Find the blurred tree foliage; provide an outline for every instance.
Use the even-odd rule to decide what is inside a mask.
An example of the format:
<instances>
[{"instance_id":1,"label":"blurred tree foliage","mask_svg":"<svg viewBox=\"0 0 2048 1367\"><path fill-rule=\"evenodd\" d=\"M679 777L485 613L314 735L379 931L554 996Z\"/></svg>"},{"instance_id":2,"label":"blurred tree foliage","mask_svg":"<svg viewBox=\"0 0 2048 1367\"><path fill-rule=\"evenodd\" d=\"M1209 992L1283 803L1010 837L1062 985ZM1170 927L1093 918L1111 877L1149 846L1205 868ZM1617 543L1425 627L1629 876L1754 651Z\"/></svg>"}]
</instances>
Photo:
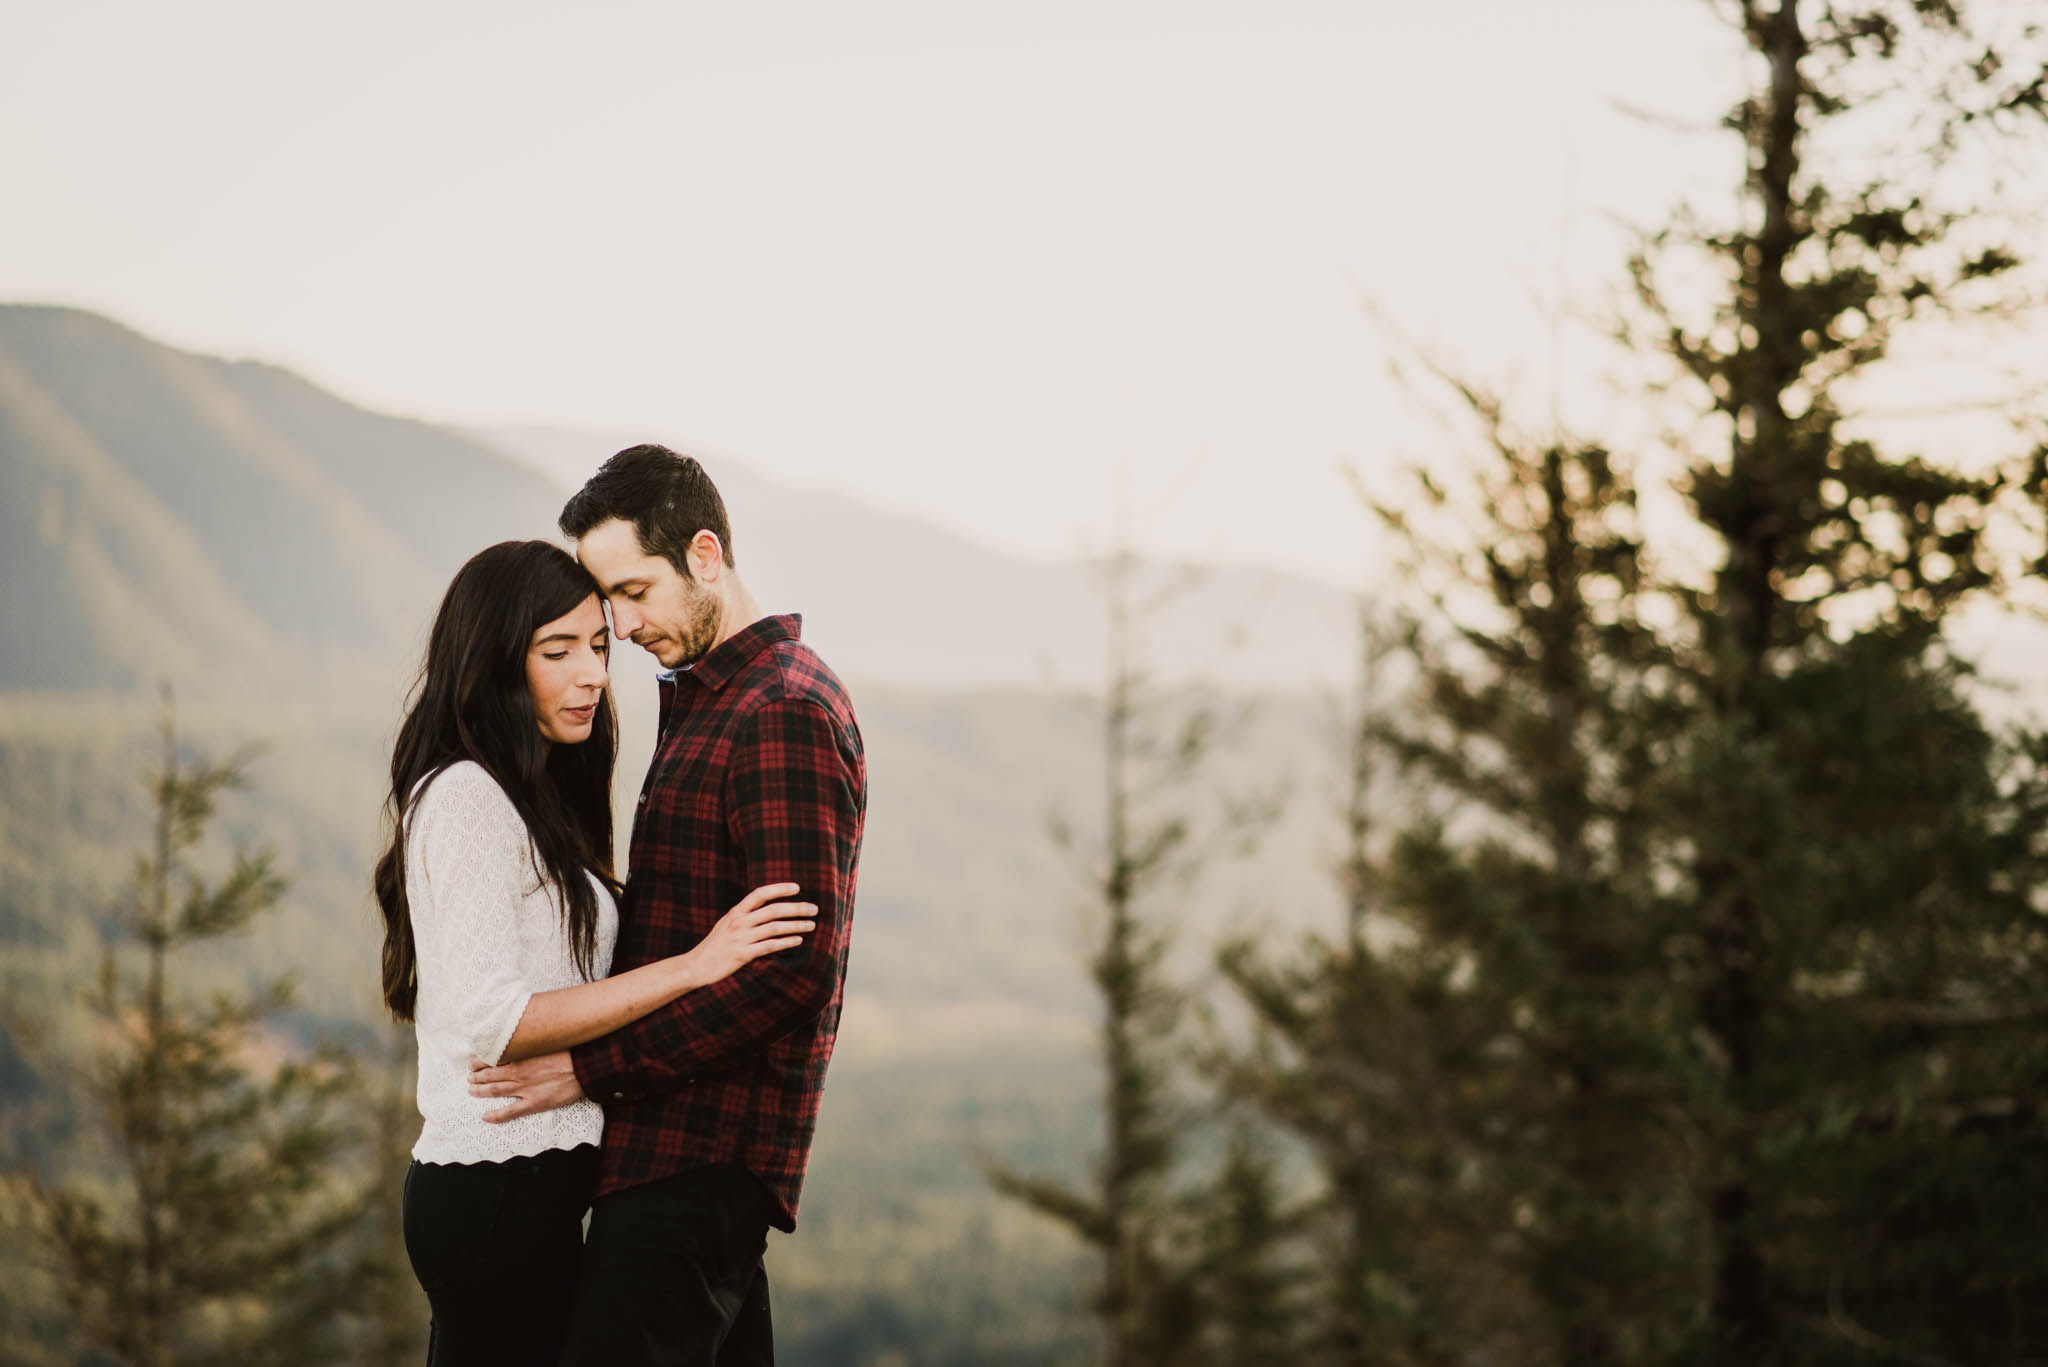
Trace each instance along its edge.
<instances>
[{"instance_id":1,"label":"blurred tree foliage","mask_svg":"<svg viewBox=\"0 0 2048 1367\"><path fill-rule=\"evenodd\" d=\"M337 1114L357 1092L355 1069L337 1050L300 1058L261 1033L263 1018L290 1001L290 982L280 978L257 993L216 992L200 1002L177 990L174 954L242 931L284 892L269 852L237 852L225 876L209 883L191 864L222 790L241 784L246 758L218 764L191 759L181 750L166 697L159 767L147 778L154 816L152 847L137 860L133 896L118 919L86 1001L98 1023L97 1040L81 1071L92 1111L110 1133L118 1172L51 1183L33 1172L11 1179L76 1342L136 1367L210 1363L281 1364L343 1360L366 1268L351 1252L362 1196L335 1171L358 1138Z\"/></svg>"},{"instance_id":2,"label":"blurred tree foliage","mask_svg":"<svg viewBox=\"0 0 2048 1367\"><path fill-rule=\"evenodd\" d=\"M2000 595L2042 548L2004 555L2000 529L2032 529L2048 450L1976 470L1958 454L1887 451L1863 417L1884 384L1885 364L1915 331L2012 308L2020 260L1995 209L1999 164L2048 132L2048 32L2038 11L1948 0L1873 0L1824 4L1748 0L1726 8L1747 49L1751 86L1727 118L1747 153L1735 213L1681 216L1634 256L1639 338L1669 357L1712 436L1689 442L1685 494L1715 553L1709 574L1662 585L1679 610L1655 687L1681 709L1682 726L1656 789L1660 838L1653 866L1687 910L1672 940L1693 1054L1675 1123L1692 1148L1707 1257L1697 1348L1704 1361L1861 1361L1873 1350L1970 1362L2011 1360L2048 1350L2048 1248L2026 1252L2012 1213L2048 1197L2048 1166L2023 1161L2041 1145L2034 1110L2048 1067L2040 1038L2042 739L1994 733L1976 711L1942 631L1968 603ZM1706 300L1685 283L1703 272L1717 287Z\"/></svg>"},{"instance_id":3,"label":"blurred tree foliage","mask_svg":"<svg viewBox=\"0 0 2048 1367\"><path fill-rule=\"evenodd\" d=\"M369 1180L363 1219L358 1229L356 1257L364 1275L360 1314L363 1327L354 1361L391 1367L414 1362L430 1334L430 1307L412 1273L403 1230L403 1189L421 1122L416 1102L417 1048L411 1030L386 1026L375 1079L369 1090L368 1164Z\"/></svg>"},{"instance_id":4,"label":"blurred tree foliage","mask_svg":"<svg viewBox=\"0 0 2048 1367\"><path fill-rule=\"evenodd\" d=\"M2021 576L2039 571L2047 447L1998 465L1884 448L1867 411L1907 336L2009 309L2020 258L1981 199L2014 145L2039 149L2048 105L2048 34L2039 15L1932 0L1808 3L1727 0L1752 82L1726 124L1745 149L1743 179L1727 212L1685 211L1634 254L1629 343L1675 364L1659 402L1676 398L1693 417L1673 434L1690 523L1662 556L1642 528L1632 465L1594 444L1519 436L1491 395L1455 386L1488 441L1483 467L1465 487L1423 478L1419 498L1385 510L1435 596L1402 641L1413 711L1359 725L1358 786L1383 758L1401 762L1421 813L1376 844L1353 797L1349 935L1287 963L1229 946L1222 964L1256 1021L1252 1046L1218 1062L1224 1082L1308 1142L1323 1179L1323 1358L1335 1362L2004 1363L2048 1353L2048 1248L2030 1233L2048 1189L2041 1147L2048 739L1986 722L1943 632L1969 604L2007 601ZM1523 1306L1507 1325L1472 1306Z\"/></svg>"},{"instance_id":5,"label":"blurred tree foliage","mask_svg":"<svg viewBox=\"0 0 2048 1367\"><path fill-rule=\"evenodd\" d=\"M1101 840L1084 842L1062 819L1052 825L1056 844L1075 852L1092 901L1100 910L1099 937L1088 967L1101 1003L1100 1050L1105 1137L1093 1181L1083 1187L991 1162L987 1171L997 1190L1060 1222L1099 1255L1100 1276L1094 1304L1102 1335L1102 1361L1112 1367L1189 1360L1203 1311L1183 1237L1186 1211L1175 1184L1187 1154L1182 1136L1188 1116L1172 1082L1186 1001L1163 971L1168 938L1144 913L1161 889L1189 876L1189 822L1178 795L1209 747L1214 713L1160 695L1145 669L1140 629L1149 608L1135 555L1119 550L1104 564L1110 657L1100 717L1104 785Z\"/></svg>"},{"instance_id":6,"label":"blurred tree foliage","mask_svg":"<svg viewBox=\"0 0 2048 1367\"><path fill-rule=\"evenodd\" d=\"M1348 904L1345 935L1277 965L1246 941L1224 947L1221 968L1253 1015L1252 1048L1216 1061L1223 1083L1308 1142L1328 1186L1318 1236L1330 1282L1318 1359L1333 1363L1642 1360L1657 1343L1668 1349L1686 1278L1674 1213L1685 1193L1660 1113L1670 1102L1674 1039L1660 956L1659 897L1646 873L1647 789L1668 710L1633 678L1658 649L1636 619L1641 544L1627 472L1599 448L1518 447L1489 397L1463 391L1492 438L1491 467L1475 493L1481 534L1464 540L1425 533L1383 508L1414 554L1413 580L1444 585L1432 622L1466 621L1453 633L1367 624L1362 696L1353 719L1346 851L1336 870ZM1389 837L1373 828L1374 798L1420 787L1454 816L1425 811ZM1393 716L1381 681L1393 656L1403 657L1415 706ZM1450 496L1425 481L1421 507L1442 510Z\"/></svg>"}]
</instances>

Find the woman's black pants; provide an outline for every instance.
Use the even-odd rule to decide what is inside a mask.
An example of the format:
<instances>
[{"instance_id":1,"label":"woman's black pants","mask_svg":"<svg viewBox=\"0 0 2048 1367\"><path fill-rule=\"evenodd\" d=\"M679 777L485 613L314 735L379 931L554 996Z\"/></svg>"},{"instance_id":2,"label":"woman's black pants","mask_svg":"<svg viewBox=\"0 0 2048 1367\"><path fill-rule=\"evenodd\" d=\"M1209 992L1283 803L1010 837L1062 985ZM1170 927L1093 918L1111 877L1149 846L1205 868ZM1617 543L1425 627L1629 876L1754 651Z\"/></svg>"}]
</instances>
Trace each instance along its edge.
<instances>
[{"instance_id":1,"label":"woman's black pants","mask_svg":"<svg viewBox=\"0 0 2048 1367\"><path fill-rule=\"evenodd\" d=\"M582 1249L582 1220L596 1186L599 1149L587 1145L494 1163L442 1164L414 1162L408 1171L403 1194L403 1228L409 1259L432 1309L428 1367L556 1367L566 1335Z\"/></svg>"}]
</instances>

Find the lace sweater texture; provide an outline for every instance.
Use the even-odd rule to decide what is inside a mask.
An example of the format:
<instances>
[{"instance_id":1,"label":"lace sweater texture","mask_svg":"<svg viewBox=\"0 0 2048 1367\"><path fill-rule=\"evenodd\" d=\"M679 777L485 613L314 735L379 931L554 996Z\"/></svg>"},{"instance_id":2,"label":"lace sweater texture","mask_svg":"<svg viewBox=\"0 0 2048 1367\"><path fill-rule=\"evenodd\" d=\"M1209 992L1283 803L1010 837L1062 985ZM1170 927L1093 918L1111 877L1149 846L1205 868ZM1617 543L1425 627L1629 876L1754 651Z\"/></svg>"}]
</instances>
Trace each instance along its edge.
<instances>
[{"instance_id":1,"label":"lace sweater texture","mask_svg":"<svg viewBox=\"0 0 2048 1367\"><path fill-rule=\"evenodd\" d=\"M481 1117L506 1102L471 1097L466 1086L471 1056L494 1062L501 1057L533 993L581 984L558 892L539 878L526 825L507 795L480 765L465 760L432 777L410 805L406 843L407 890L418 963L416 1026L419 1056L417 1098L424 1124L412 1156L430 1164L493 1162L599 1142L604 1122L600 1106L589 1100L492 1125ZM599 900L593 973L607 975L617 935L617 906L593 874Z\"/></svg>"}]
</instances>

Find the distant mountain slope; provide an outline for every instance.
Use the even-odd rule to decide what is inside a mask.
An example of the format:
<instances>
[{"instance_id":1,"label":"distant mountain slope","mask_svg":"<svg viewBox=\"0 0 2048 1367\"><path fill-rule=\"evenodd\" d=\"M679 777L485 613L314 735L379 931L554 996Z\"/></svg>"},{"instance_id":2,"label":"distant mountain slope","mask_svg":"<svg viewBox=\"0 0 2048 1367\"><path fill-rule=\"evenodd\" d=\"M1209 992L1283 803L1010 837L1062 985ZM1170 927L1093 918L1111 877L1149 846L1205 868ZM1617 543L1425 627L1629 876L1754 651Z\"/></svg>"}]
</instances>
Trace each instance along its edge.
<instances>
[{"instance_id":1,"label":"distant mountain slope","mask_svg":"<svg viewBox=\"0 0 2048 1367\"><path fill-rule=\"evenodd\" d=\"M779 486L734 461L704 458L729 507L738 566L766 607L805 613L807 635L848 677L924 687L1042 686L1087 687L1099 679L1106 649L1099 577L1087 566L1071 562L1035 562L994 551L915 519L883 512L836 493ZM1213 565L1151 568L1150 579L1178 586L1148 625L1149 657L1160 674L1262 689L1332 686L1350 677L1355 660L1354 596L1339 588L1277 571ZM471 435L553 477L565 492L574 488L610 453L637 440L682 441L671 435L592 434L543 429L474 429ZM988 497L1003 498L1005 474L991 474Z\"/></svg>"},{"instance_id":2,"label":"distant mountain slope","mask_svg":"<svg viewBox=\"0 0 2048 1367\"><path fill-rule=\"evenodd\" d=\"M134 687L158 672L194 679L207 658L247 663L261 658L263 639L259 626L196 533L170 512L10 355L0 352L0 624L0 688L45 690Z\"/></svg>"},{"instance_id":3,"label":"distant mountain slope","mask_svg":"<svg viewBox=\"0 0 2048 1367\"><path fill-rule=\"evenodd\" d=\"M398 690L437 595L457 563L482 545L511 536L550 536L563 495L621 441L562 432L466 432L364 411L275 366L200 356L161 345L111 320L71 308L0 305L0 611L0 690L129 690L161 677L226 696L329 695ZM780 487L729 461L712 464L734 512L736 548L749 581L770 609L804 611L808 634L849 677L922 687L1088 685L1103 655L1099 588L1086 566L1022 561L838 495ZM1266 688L1332 683L1349 671L1351 605L1343 591L1279 573L1208 566L1186 571L1184 589L1151 625L1160 671Z\"/></svg>"},{"instance_id":4,"label":"distant mountain slope","mask_svg":"<svg viewBox=\"0 0 2048 1367\"><path fill-rule=\"evenodd\" d=\"M457 433L364 412L277 368L197 356L162 346L102 317L66 308L0 306L0 596L8 629L0 646L0 689L126 689L162 676L214 692L331 693L395 684L447 574L471 549L504 536L545 532L557 497L545 480Z\"/></svg>"}]
</instances>

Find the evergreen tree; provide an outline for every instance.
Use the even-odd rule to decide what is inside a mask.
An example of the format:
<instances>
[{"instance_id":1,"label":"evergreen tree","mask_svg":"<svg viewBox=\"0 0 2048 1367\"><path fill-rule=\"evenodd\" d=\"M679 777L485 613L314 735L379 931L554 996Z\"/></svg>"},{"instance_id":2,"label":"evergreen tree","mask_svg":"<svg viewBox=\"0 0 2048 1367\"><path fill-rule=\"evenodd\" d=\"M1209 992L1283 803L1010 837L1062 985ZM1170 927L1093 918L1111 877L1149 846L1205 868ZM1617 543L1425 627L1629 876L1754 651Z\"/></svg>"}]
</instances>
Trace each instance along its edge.
<instances>
[{"instance_id":1,"label":"evergreen tree","mask_svg":"<svg viewBox=\"0 0 2048 1367\"><path fill-rule=\"evenodd\" d=\"M1887 453L1861 412L1892 354L1916 329L2008 307L2018 260L1985 203L1994 158L2040 142L2048 100L2048 32L2013 9L1938 0L1749 1L1724 7L1747 48L1752 84L1727 121L1747 153L1736 213L1687 214L1645 243L1632 266L1650 343L1677 362L1720 445L1695 445L1685 492L1719 555L1705 582L1679 583L1678 690L1692 713L1665 787L1670 866L1694 912L1682 944L1695 974L1696 1078L1684 1125L1704 1158L1701 1183L1710 1250L1702 1354L1721 1363L1852 1359L1876 1346L1959 1361L1995 1360L2044 1346L2034 1314L2048 1266L2034 1253L1988 1277L1972 1269L2002 1243L2003 1211L2040 1201L2042 1177L2011 1185L2027 1135L1964 1135L1960 1122L1990 1100L2030 1099L2042 1080L2040 1049L2011 1028L1941 1029L1949 1013L1988 1010L2039 969L2038 919L2025 904L2042 871L2023 824L2038 807L2037 742L2003 743L1975 712L1942 634L1960 607L2006 586L1995 530L2001 505L2023 490L2021 469L1968 472L1956 456ZM1709 305L1679 280L1703 273L1719 286ZM1907 1180L1933 1161L1945 1181Z\"/></svg>"},{"instance_id":2,"label":"evergreen tree","mask_svg":"<svg viewBox=\"0 0 2048 1367\"><path fill-rule=\"evenodd\" d=\"M1466 1070L1479 1105L1456 1119L1501 1202L1492 1219L1516 1227L1516 1261L1548 1323L1549 1350L1565 1361L1596 1364L1657 1360L1689 1288L1673 1216L1684 1195L1678 1153L1661 1118L1673 1101L1677 1033L1661 949L1671 911L1651 879L1654 777L1677 720L1653 683L1667 653L1642 621L1646 568L1633 484L1624 465L1599 446L1517 438L1489 395L1460 387L1488 436L1487 463L1470 500L1479 535L1437 542L1383 509L1417 555L1446 572L1435 619L1456 631L1410 630L1419 715L1381 731L1428 793L1452 799L1456 819L1421 818L1404 831L1389 862L1389 892L1420 940L1464 968L1464 1013L1493 1030ZM1449 508L1446 491L1426 484L1423 507Z\"/></svg>"},{"instance_id":3,"label":"evergreen tree","mask_svg":"<svg viewBox=\"0 0 2048 1367\"><path fill-rule=\"evenodd\" d=\"M1209 746L1215 713L1157 687L1142 662L1141 627L1149 606L1135 555L1120 549L1105 564L1110 657L1100 715L1104 787L1100 843L1082 841L1064 822L1054 822L1054 841L1075 854L1099 918L1099 938L1088 968L1101 1001L1100 1049L1103 1066L1104 1146L1092 1181L1083 1187L990 1164L987 1169L995 1188L1064 1224L1099 1254L1101 1271L1095 1301L1106 1367L1138 1367L1184 1360L1200 1328L1201 1314L1185 1244L1189 1212L1176 1191L1187 1111L1173 1084L1186 1001L1164 972L1169 936L1145 916L1148 902L1191 875L1190 824L1174 791L1194 772Z\"/></svg>"},{"instance_id":4,"label":"evergreen tree","mask_svg":"<svg viewBox=\"0 0 2048 1367\"><path fill-rule=\"evenodd\" d=\"M1474 1030L1466 996L1451 989L1456 959L1409 935L1377 950L1369 933L1398 923L1380 890L1385 850L1372 813L1386 749L1377 731L1378 677L1393 642L1367 622L1358 709L1347 721L1349 753L1344 852L1335 868L1347 914L1340 937L1311 937L1302 955L1277 962L1249 940L1229 941L1217 955L1221 973L1251 1017L1251 1036L1243 1046L1213 1045L1207 1063L1226 1092L1301 1141L1315 1164L1323 1191L1303 1230L1314 1270L1299 1361L1343 1367L1445 1363L1456 1360L1456 1345L1479 1339L1478 1315L1453 1309L1454 1287L1487 1287L1475 1305L1501 1304L1498 1265L1469 1220L1471 1165L1455 1141L1453 1088L1468 1070L1466 1052L1492 1033L1483 1022Z\"/></svg>"},{"instance_id":5,"label":"evergreen tree","mask_svg":"<svg viewBox=\"0 0 2048 1367\"><path fill-rule=\"evenodd\" d=\"M276 1046L257 1035L262 1020L290 1000L288 981L242 997L222 991L195 1002L175 989L178 952L242 931L285 891L269 851L236 853L225 876L208 883L191 865L222 791L241 784L247 757L219 765L190 759L179 746L166 694L160 766L148 778L155 816L151 848L137 860L133 902L124 909L87 1000L100 1025L101 1043L83 1072L119 1162L118 1197L83 1177L60 1185L29 1179L27 1191L39 1239L80 1342L133 1367L318 1363L342 1358L348 1317L361 1293L358 1268L341 1252L361 1215L359 1200L334 1174L353 1136L335 1118L336 1107L354 1094L354 1072L333 1052L266 1065L258 1057Z\"/></svg>"},{"instance_id":6,"label":"evergreen tree","mask_svg":"<svg viewBox=\"0 0 2048 1367\"><path fill-rule=\"evenodd\" d=\"M1191 1280L1202 1308L1201 1333L1184 1358L1190 1367L1297 1367L1311 1343L1301 1262L1293 1229L1297 1216L1286 1207L1275 1146L1242 1116L1229 1129L1222 1159L1213 1180L1189 1193L1185 1204L1198 1215L1194 1225Z\"/></svg>"},{"instance_id":7,"label":"evergreen tree","mask_svg":"<svg viewBox=\"0 0 2048 1367\"><path fill-rule=\"evenodd\" d=\"M400 1367L416 1360L429 1332L429 1308L412 1272L403 1232L403 1190L420 1124L416 1094L416 1046L411 1029L390 1030L372 1105L370 1140L371 1183L361 1234L365 1289L361 1342L356 1361Z\"/></svg>"},{"instance_id":8,"label":"evergreen tree","mask_svg":"<svg viewBox=\"0 0 2048 1367\"><path fill-rule=\"evenodd\" d=\"M2030 1230L2048 1175L2038 1160L2043 1002L2044 740L1987 725L1944 633L1964 605L2004 597L2024 567L2041 568L2042 449L2001 469L1885 450L1858 408L1912 330L2006 308L2017 257L1978 208L1989 144L2040 133L2045 30L2017 20L1987 37L1955 3L1731 3L1756 81L1728 122L1748 153L1736 209L1721 216L1685 211L1631 263L1646 326L1632 340L1677 360L1683 380L1656 398L1697 400L1685 487L1705 572L1647 557L1624 470L1596 446L1513 438L1491 399L1463 389L1491 440L1482 477L1459 497L1426 483L1422 510L1469 515L1461 532L1412 522L1407 541L1449 570L1426 627L1410 633L1417 713L1378 736L1408 763L1423 812L1380 859L1354 843L1352 885L1378 888L1364 908L1406 934L1316 947L1305 965L1270 970L1240 950L1226 963L1265 1031L1236 1085L1312 1143L1337 1210L1405 1192L1433 1197L1376 1221L1399 1232L1370 1254L1368 1215L1336 1258L1338 1305L1363 1270L1404 1295L1352 1298L1354 1361L1787 1362L2008 1362L2044 1351L2048 1258ZM1503 1293L1541 1308L1520 1343L1475 1340L1453 1278L1498 1254ZM1436 1337L1402 1337L1386 1305L1430 1307L1408 1322ZM1404 1144L1455 1166L1434 1184ZM1928 159L1912 161L1905 135L1926 132Z\"/></svg>"},{"instance_id":9,"label":"evergreen tree","mask_svg":"<svg viewBox=\"0 0 2048 1367\"><path fill-rule=\"evenodd\" d=\"M1638 619L1642 543L1626 472L1599 447L1527 444L1509 432L1495 400L1460 386L1488 436L1487 462L1464 497L1425 477L1412 512L1381 509L1411 553L1405 581L1428 587L1435 611L1399 634L1414 705L1401 714L1367 693L1354 724L1347 852L1339 870L1349 909L1344 939L1313 944L1306 962L1274 969L1235 945L1223 965L1264 1031L1259 1055L1231 1071L1235 1087L1311 1142L1335 1209L1332 1359L1347 1362L1461 1361L1475 1355L1594 1363L1650 1360L1686 1289L1671 1213L1685 1192L1656 1114L1666 1099L1672 1028L1657 951L1660 908L1644 869L1649 817L1642 795L1668 713L1640 684L1660 650ZM1391 842L1372 839L1370 806L1376 771L1399 766L1414 812ZM1367 650L1368 676L1388 645Z\"/></svg>"}]
</instances>

